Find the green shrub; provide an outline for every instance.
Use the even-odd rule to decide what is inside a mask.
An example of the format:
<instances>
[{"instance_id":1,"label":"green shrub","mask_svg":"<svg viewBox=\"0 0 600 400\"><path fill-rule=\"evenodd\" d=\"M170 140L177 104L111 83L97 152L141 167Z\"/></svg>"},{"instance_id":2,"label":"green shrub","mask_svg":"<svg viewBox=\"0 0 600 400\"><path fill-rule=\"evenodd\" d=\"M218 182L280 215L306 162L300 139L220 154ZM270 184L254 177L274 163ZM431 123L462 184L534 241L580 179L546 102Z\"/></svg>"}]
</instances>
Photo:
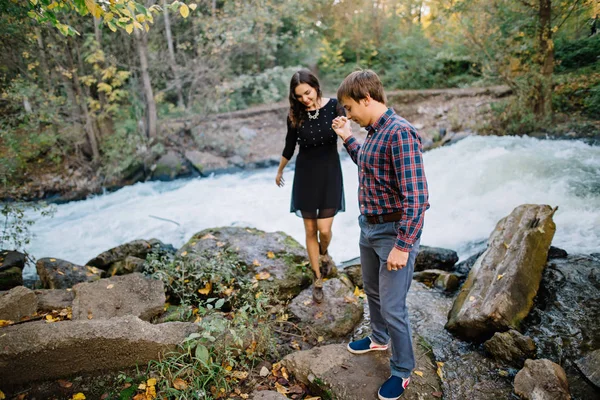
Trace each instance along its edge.
<instances>
[{"instance_id":1,"label":"green shrub","mask_svg":"<svg viewBox=\"0 0 600 400\"><path fill-rule=\"evenodd\" d=\"M556 40L555 47L555 58L557 62L556 72L564 72L592 65L600 62L600 35L593 36L575 40Z\"/></svg>"}]
</instances>

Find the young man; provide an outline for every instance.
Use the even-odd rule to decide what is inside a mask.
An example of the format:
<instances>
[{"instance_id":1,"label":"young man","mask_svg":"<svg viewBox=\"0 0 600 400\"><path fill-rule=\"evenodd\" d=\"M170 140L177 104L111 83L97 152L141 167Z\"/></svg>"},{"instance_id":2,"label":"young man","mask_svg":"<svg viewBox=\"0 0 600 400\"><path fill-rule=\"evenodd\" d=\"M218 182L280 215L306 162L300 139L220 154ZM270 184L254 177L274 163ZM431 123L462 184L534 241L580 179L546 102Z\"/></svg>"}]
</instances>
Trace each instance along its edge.
<instances>
[{"instance_id":1,"label":"young man","mask_svg":"<svg viewBox=\"0 0 600 400\"><path fill-rule=\"evenodd\" d=\"M391 376L379 389L378 395L381 400L394 400L400 397L408 385L411 373L415 366L410 325L406 302L406 297L410 287L424 220L424 212L429 208L427 183L423 167L421 139L415 128L387 106L382 83L375 72L367 70L353 72L346 77L337 91L338 100L346 110L347 117L337 117L332 124L334 130L343 140L348 153L359 168L359 186L358 195L361 214L359 220L361 232L359 245L365 293L367 294L371 321L372 335L348 344L348 350L355 354L387 349L392 345ZM352 134L349 119L367 129L367 137L361 146Z\"/></svg>"}]
</instances>

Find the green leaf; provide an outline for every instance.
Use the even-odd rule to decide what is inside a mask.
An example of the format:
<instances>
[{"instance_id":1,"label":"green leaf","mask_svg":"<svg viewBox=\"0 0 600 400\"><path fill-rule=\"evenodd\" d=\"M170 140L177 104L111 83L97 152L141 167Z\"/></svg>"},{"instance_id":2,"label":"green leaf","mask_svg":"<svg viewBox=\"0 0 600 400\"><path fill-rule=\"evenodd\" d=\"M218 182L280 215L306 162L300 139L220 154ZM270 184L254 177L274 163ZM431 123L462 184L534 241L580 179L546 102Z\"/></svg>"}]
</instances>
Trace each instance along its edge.
<instances>
[{"instance_id":1,"label":"green leaf","mask_svg":"<svg viewBox=\"0 0 600 400\"><path fill-rule=\"evenodd\" d=\"M204 345L200 344L196 347L195 353L195 357L199 360L206 364L207 362L208 364L209 356L209 351Z\"/></svg>"},{"instance_id":2,"label":"green leaf","mask_svg":"<svg viewBox=\"0 0 600 400\"><path fill-rule=\"evenodd\" d=\"M217 309L222 309L220 308L224 305L225 301L224 299L220 299L216 302L215 307Z\"/></svg>"}]
</instances>

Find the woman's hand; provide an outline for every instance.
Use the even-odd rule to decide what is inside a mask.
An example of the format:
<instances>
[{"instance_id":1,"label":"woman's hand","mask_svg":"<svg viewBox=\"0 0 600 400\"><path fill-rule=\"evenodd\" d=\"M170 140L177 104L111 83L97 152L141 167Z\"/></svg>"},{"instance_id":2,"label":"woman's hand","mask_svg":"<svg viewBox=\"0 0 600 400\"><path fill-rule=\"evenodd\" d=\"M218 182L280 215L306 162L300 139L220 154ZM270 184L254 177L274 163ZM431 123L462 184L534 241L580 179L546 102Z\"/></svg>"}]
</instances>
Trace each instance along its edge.
<instances>
[{"instance_id":1,"label":"woman's hand","mask_svg":"<svg viewBox=\"0 0 600 400\"><path fill-rule=\"evenodd\" d=\"M344 116L339 116L334 119L332 123L332 128L339 137L344 141L352 135L350 125L350 121Z\"/></svg>"},{"instance_id":2,"label":"woman's hand","mask_svg":"<svg viewBox=\"0 0 600 400\"><path fill-rule=\"evenodd\" d=\"M282 171L278 171L276 176L275 181L277 185L277 186L282 187L284 186L285 182L282 175L283 175L283 173Z\"/></svg>"}]
</instances>

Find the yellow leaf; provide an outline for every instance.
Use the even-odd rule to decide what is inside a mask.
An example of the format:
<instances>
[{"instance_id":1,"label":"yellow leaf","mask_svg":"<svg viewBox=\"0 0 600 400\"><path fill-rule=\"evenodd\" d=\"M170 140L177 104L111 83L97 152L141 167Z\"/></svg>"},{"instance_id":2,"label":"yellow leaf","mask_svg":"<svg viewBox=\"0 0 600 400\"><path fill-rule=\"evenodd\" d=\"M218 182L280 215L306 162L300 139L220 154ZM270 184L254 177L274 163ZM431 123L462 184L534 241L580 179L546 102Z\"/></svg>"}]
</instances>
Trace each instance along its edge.
<instances>
[{"instance_id":1,"label":"yellow leaf","mask_svg":"<svg viewBox=\"0 0 600 400\"><path fill-rule=\"evenodd\" d=\"M136 20L139 22L144 22L146 18L145 15L141 14L137 14L139 15L136 15Z\"/></svg>"},{"instance_id":2,"label":"yellow leaf","mask_svg":"<svg viewBox=\"0 0 600 400\"><path fill-rule=\"evenodd\" d=\"M319 336L317 339L317 340L319 343L324 341L324 337L323 336Z\"/></svg>"},{"instance_id":3,"label":"yellow leaf","mask_svg":"<svg viewBox=\"0 0 600 400\"><path fill-rule=\"evenodd\" d=\"M107 287L107 289L112 289L114 286L114 284L109 284Z\"/></svg>"},{"instance_id":4,"label":"yellow leaf","mask_svg":"<svg viewBox=\"0 0 600 400\"><path fill-rule=\"evenodd\" d=\"M187 18L189 14L189 9L187 5L183 3L179 10L183 18Z\"/></svg>"},{"instance_id":5,"label":"yellow leaf","mask_svg":"<svg viewBox=\"0 0 600 400\"><path fill-rule=\"evenodd\" d=\"M198 290L198 293L205 295L207 295L211 292L212 288L212 283L210 282L208 282L204 288Z\"/></svg>"},{"instance_id":6,"label":"yellow leaf","mask_svg":"<svg viewBox=\"0 0 600 400\"><path fill-rule=\"evenodd\" d=\"M133 24L128 24L125 29L128 34L131 34L133 31L133 26L134 28Z\"/></svg>"},{"instance_id":7,"label":"yellow leaf","mask_svg":"<svg viewBox=\"0 0 600 400\"><path fill-rule=\"evenodd\" d=\"M57 270L56 272L60 275L65 275L65 273L61 271Z\"/></svg>"},{"instance_id":8,"label":"yellow leaf","mask_svg":"<svg viewBox=\"0 0 600 400\"><path fill-rule=\"evenodd\" d=\"M4 393L0 390L0 400L4 400L6 398Z\"/></svg>"},{"instance_id":9,"label":"yellow leaf","mask_svg":"<svg viewBox=\"0 0 600 400\"><path fill-rule=\"evenodd\" d=\"M150 27L149 26L146 22L144 25L144 27L147 33L148 32L149 32Z\"/></svg>"},{"instance_id":10,"label":"yellow leaf","mask_svg":"<svg viewBox=\"0 0 600 400\"><path fill-rule=\"evenodd\" d=\"M416 370L415 369L414 373L419 376L422 377L423 377L423 372Z\"/></svg>"},{"instance_id":11,"label":"yellow leaf","mask_svg":"<svg viewBox=\"0 0 600 400\"><path fill-rule=\"evenodd\" d=\"M114 14L111 12L109 12L104 15L104 20L108 22L109 21L110 21L114 18Z\"/></svg>"},{"instance_id":12,"label":"yellow leaf","mask_svg":"<svg viewBox=\"0 0 600 400\"><path fill-rule=\"evenodd\" d=\"M288 393L288 389L283 386L277 382L275 382L275 385L277 392L284 395Z\"/></svg>"},{"instance_id":13,"label":"yellow leaf","mask_svg":"<svg viewBox=\"0 0 600 400\"><path fill-rule=\"evenodd\" d=\"M133 23L135 28L140 29L140 30L143 29L142 25L137 21L134 20Z\"/></svg>"},{"instance_id":14,"label":"yellow leaf","mask_svg":"<svg viewBox=\"0 0 600 400\"><path fill-rule=\"evenodd\" d=\"M263 271L255 275L255 279L260 280L265 280L270 278L271 276L271 274L270 273L266 271Z\"/></svg>"},{"instance_id":15,"label":"yellow leaf","mask_svg":"<svg viewBox=\"0 0 600 400\"><path fill-rule=\"evenodd\" d=\"M13 321L9 320L0 320L0 327L8 326L9 325L13 324Z\"/></svg>"},{"instance_id":16,"label":"yellow leaf","mask_svg":"<svg viewBox=\"0 0 600 400\"><path fill-rule=\"evenodd\" d=\"M188 254L187 251L185 251L181 253L181 256L184 257Z\"/></svg>"},{"instance_id":17,"label":"yellow leaf","mask_svg":"<svg viewBox=\"0 0 600 400\"><path fill-rule=\"evenodd\" d=\"M442 362L436 362L437 366L438 366L437 371L436 370L438 376L439 376L442 381L444 380L442 366L443 368L444 363Z\"/></svg>"},{"instance_id":18,"label":"yellow leaf","mask_svg":"<svg viewBox=\"0 0 600 400\"><path fill-rule=\"evenodd\" d=\"M86 398L84 394L80 392L78 393L74 395L73 394L72 400L85 400Z\"/></svg>"},{"instance_id":19,"label":"yellow leaf","mask_svg":"<svg viewBox=\"0 0 600 400\"><path fill-rule=\"evenodd\" d=\"M139 390L145 390L147 387L145 383L140 383L138 387Z\"/></svg>"},{"instance_id":20,"label":"yellow leaf","mask_svg":"<svg viewBox=\"0 0 600 400\"><path fill-rule=\"evenodd\" d=\"M225 369L228 371L232 371L232 366L231 365L227 365Z\"/></svg>"},{"instance_id":21,"label":"yellow leaf","mask_svg":"<svg viewBox=\"0 0 600 400\"><path fill-rule=\"evenodd\" d=\"M261 265L259 261L256 259L253 261L253 265L255 266L259 266Z\"/></svg>"},{"instance_id":22,"label":"yellow leaf","mask_svg":"<svg viewBox=\"0 0 600 400\"><path fill-rule=\"evenodd\" d=\"M57 260L53 258L50 259L51 262L55 262Z\"/></svg>"},{"instance_id":23,"label":"yellow leaf","mask_svg":"<svg viewBox=\"0 0 600 400\"><path fill-rule=\"evenodd\" d=\"M216 240L217 238L213 235L209 233L205 235L199 240L214 239Z\"/></svg>"},{"instance_id":24,"label":"yellow leaf","mask_svg":"<svg viewBox=\"0 0 600 400\"><path fill-rule=\"evenodd\" d=\"M289 376L285 367L282 367L281 369L281 373L283 377L287 380L289 380Z\"/></svg>"},{"instance_id":25,"label":"yellow leaf","mask_svg":"<svg viewBox=\"0 0 600 400\"><path fill-rule=\"evenodd\" d=\"M155 386L157 382L155 378L151 378L147 380L146 384L149 386Z\"/></svg>"},{"instance_id":26,"label":"yellow leaf","mask_svg":"<svg viewBox=\"0 0 600 400\"><path fill-rule=\"evenodd\" d=\"M268 251L270 252L267 252L267 256L270 260L271 259L275 258L275 256L273 252L272 251Z\"/></svg>"},{"instance_id":27,"label":"yellow leaf","mask_svg":"<svg viewBox=\"0 0 600 400\"><path fill-rule=\"evenodd\" d=\"M499 274L497 277L497 281L498 280L502 279L504 275L503 274Z\"/></svg>"},{"instance_id":28,"label":"yellow leaf","mask_svg":"<svg viewBox=\"0 0 600 400\"><path fill-rule=\"evenodd\" d=\"M262 294L262 292L258 292L255 294L255 298L258 299Z\"/></svg>"},{"instance_id":29,"label":"yellow leaf","mask_svg":"<svg viewBox=\"0 0 600 400\"><path fill-rule=\"evenodd\" d=\"M178 378L173 381L173 387L178 390L186 390L188 386L186 382L180 378Z\"/></svg>"},{"instance_id":30,"label":"yellow leaf","mask_svg":"<svg viewBox=\"0 0 600 400\"><path fill-rule=\"evenodd\" d=\"M248 372L244 371L233 371L232 376L232 377L237 379L242 380L246 379L248 376Z\"/></svg>"},{"instance_id":31,"label":"yellow leaf","mask_svg":"<svg viewBox=\"0 0 600 400\"><path fill-rule=\"evenodd\" d=\"M89 320L93 319L93 315L91 311L89 311L87 317Z\"/></svg>"},{"instance_id":32,"label":"yellow leaf","mask_svg":"<svg viewBox=\"0 0 600 400\"><path fill-rule=\"evenodd\" d=\"M195 3L191 3L190 5L189 3L189 7L191 10L195 10L197 7L197 5Z\"/></svg>"}]
</instances>

